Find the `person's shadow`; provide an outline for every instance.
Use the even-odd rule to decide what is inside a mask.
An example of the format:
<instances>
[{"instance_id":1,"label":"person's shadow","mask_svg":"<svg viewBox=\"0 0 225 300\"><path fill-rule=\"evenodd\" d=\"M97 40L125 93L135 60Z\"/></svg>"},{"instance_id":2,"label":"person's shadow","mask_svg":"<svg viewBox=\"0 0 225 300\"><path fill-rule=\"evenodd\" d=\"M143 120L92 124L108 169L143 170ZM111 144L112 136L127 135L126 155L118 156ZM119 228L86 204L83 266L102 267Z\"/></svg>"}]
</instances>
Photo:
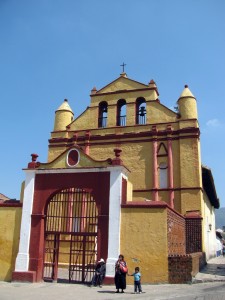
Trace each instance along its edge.
<instances>
[{"instance_id":1,"label":"person's shadow","mask_svg":"<svg viewBox=\"0 0 225 300\"><path fill-rule=\"evenodd\" d=\"M102 293L102 294L106 293L110 294L114 294L117 292L110 290L98 290L98 293ZM121 292L117 294L136 294L133 292L127 292L121 293ZM146 292L142 292L142 294L144 293Z\"/></svg>"},{"instance_id":2,"label":"person's shadow","mask_svg":"<svg viewBox=\"0 0 225 300\"><path fill-rule=\"evenodd\" d=\"M102 293L102 294L106 293L111 294L115 294L115 291L109 290L99 290L98 293Z\"/></svg>"}]
</instances>

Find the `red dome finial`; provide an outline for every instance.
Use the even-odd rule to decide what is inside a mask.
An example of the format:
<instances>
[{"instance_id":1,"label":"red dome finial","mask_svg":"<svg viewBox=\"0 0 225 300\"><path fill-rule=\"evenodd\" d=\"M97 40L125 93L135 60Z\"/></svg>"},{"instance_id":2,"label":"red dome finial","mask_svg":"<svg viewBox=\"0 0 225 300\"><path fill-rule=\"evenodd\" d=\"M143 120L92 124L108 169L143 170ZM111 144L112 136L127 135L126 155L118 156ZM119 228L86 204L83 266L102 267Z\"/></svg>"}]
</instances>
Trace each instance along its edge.
<instances>
[{"instance_id":1,"label":"red dome finial","mask_svg":"<svg viewBox=\"0 0 225 300\"><path fill-rule=\"evenodd\" d=\"M40 166L40 162L36 162L38 155L34 153L32 155L31 153L32 161L28 163L28 168L32 168L32 169L36 168Z\"/></svg>"},{"instance_id":2,"label":"red dome finial","mask_svg":"<svg viewBox=\"0 0 225 300\"><path fill-rule=\"evenodd\" d=\"M112 165L123 165L123 162L120 157L122 150L120 148L116 148L114 149L115 157L112 161Z\"/></svg>"}]
</instances>

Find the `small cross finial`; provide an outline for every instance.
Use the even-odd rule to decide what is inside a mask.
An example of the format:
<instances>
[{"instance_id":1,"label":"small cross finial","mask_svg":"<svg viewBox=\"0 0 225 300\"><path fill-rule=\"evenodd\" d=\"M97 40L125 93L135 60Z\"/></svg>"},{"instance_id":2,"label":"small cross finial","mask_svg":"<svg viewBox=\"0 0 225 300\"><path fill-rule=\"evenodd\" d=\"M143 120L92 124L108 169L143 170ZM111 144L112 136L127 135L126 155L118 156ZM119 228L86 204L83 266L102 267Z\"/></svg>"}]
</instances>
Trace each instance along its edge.
<instances>
[{"instance_id":1,"label":"small cross finial","mask_svg":"<svg viewBox=\"0 0 225 300\"><path fill-rule=\"evenodd\" d=\"M124 74L124 69L126 65L123 61L123 63L124 64L120 65L123 69L123 71L122 71Z\"/></svg>"}]
</instances>

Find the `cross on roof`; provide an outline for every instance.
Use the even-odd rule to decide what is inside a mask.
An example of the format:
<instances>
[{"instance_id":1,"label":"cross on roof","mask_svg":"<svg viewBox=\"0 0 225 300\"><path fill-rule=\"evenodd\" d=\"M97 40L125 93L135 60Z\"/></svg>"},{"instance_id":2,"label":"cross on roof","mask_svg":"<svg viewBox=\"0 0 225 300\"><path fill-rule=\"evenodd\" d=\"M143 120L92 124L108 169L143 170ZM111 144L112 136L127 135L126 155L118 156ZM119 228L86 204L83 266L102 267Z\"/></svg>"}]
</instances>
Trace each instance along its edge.
<instances>
[{"instance_id":1,"label":"cross on roof","mask_svg":"<svg viewBox=\"0 0 225 300\"><path fill-rule=\"evenodd\" d=\"M123 61L123 63L124 64L120 65L123 69L123 74L124 72L124 68L126 65Z\"/></svg>"}]
</instances>

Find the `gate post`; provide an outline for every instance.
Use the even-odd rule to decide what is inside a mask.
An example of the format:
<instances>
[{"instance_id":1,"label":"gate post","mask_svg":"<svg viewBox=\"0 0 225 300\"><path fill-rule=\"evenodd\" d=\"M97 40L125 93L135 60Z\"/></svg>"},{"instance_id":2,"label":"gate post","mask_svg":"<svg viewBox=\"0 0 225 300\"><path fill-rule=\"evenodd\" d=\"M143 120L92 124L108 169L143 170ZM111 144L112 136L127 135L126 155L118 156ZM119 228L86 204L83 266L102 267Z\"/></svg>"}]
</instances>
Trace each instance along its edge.
<instances>
[{"instance_id":1,"label":"gate post","mask_svg":"<svg viewBox=\"0 0 225 300\"><path fill-rule=\"evenodd\" d=\"M106 274L105 283L113 283L115 272L115 264L118 259L120 252L120 232L121 210L122 188L122 180L123 176L122 171L123 167L119 166L116 166L110 169L110 188L109 211L109 222L108 245L108 255L106 263Z\"/></svg>"},{"instance_id":2,"label":"gate post","mask_svg":"<svg viewBox=\"0 0 225 300\"><path fill-rule=\"evenodd\" d=\"M36 281L36 272L28 272L29 264L29 249L30 243L31 221L31 216L33 205L34 190L35 176L35 170L26 170L26 176L24 194L23 205L20 236L19 251L17 255L16 261L15 270L12 275L12 281L29 281L33 282Z\"/></svg>"}]
</instances>

